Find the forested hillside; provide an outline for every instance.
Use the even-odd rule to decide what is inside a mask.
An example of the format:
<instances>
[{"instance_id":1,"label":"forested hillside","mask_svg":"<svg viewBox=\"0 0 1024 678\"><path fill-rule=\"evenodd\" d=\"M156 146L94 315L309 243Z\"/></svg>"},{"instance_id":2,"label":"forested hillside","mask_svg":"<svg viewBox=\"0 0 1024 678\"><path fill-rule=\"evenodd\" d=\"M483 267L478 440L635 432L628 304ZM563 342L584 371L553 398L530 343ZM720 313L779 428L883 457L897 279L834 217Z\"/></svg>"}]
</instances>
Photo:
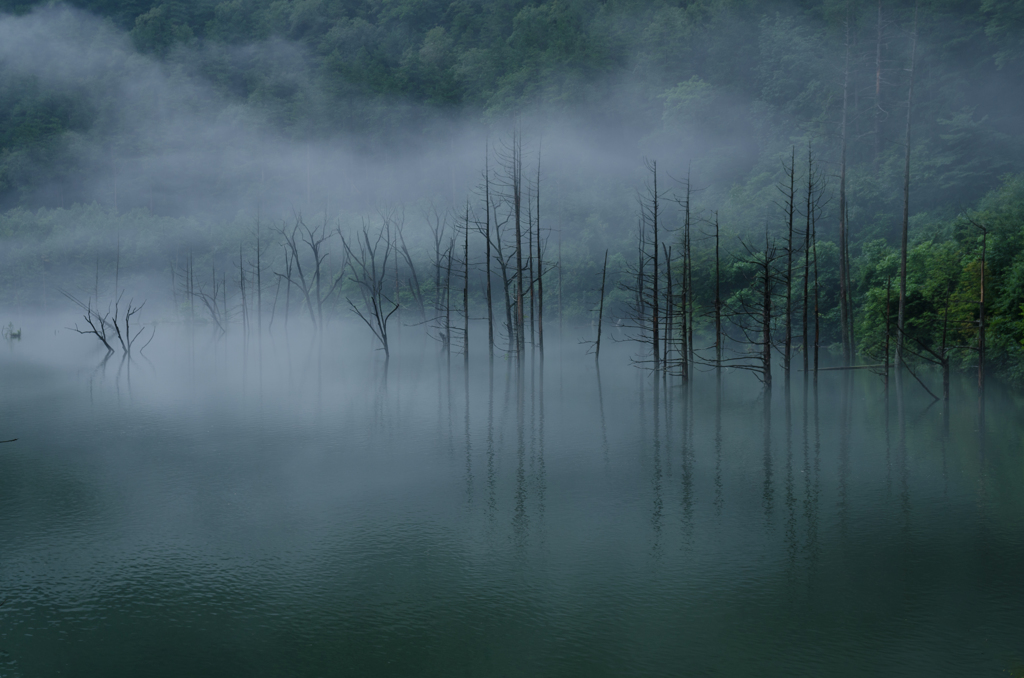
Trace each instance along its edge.
<instances>
[{"instance_id":1,"label":"forested hillside","mask_svg":"<svg viewBox=\"0 0 1024 678\"><path fill-rule=\"evenodd\" d=\"M1024 2L1014 0L758 2L741 0L649 1L244 0L181 2L82 0L75 8L4 0L0 57L0 206L15 210L0 218L0 230L23 251L27 241L82 227L78 215L117 221L120 229L155 229L188 223L173 240L179 250L201 233L214 258L233 249L258 212L274 220L303 209L351 219L383 200L405 204L413 221L427 203L454 209L478 190L486 152L520 128L534 163L544 157L541 208L548 219L544 244L553 253L555 229L565 251L566 309L587 319L604 249L611 249L620 303L636 238L637 192L648 178L642 158L659 161L674 228L684 223L678 205L688 178L694 232L691 301L704 331L709 327L712 214L725 234L727 297L739 294L747 285L739 238L767 230L785 236L787 183L807 188L808 151L818 170L817 238L821 248L822 345L850 343L849 351L874 361L887 347L904 212L906 168L910 167L908 308L921 361L935 351L965 366L975 360L982 230L986 228L992 360L1016 375L1024 332L1024 264L1022 226L1024 152ZM7 298L30 299L37 265L8 249ZM788 223L800 223L801 199L790 196ZM789 248L799 272L807 253Z\"/></svg>"}]
</instances>

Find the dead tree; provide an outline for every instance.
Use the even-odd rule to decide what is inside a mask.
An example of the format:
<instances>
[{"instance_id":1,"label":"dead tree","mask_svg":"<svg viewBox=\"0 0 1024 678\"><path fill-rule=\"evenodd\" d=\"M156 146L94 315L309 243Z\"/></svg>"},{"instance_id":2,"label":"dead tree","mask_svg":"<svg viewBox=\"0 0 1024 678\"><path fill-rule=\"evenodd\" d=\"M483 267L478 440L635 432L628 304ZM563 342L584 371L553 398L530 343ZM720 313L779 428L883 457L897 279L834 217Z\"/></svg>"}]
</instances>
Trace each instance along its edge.
<instances>
[{"instance_id":1,"label":"dead tree","mask_svg":"<svg viewBox=\"0 0 1024 678\"><path fill-rule=\"evenodd\" d=\"M680 375L684 383L688 381L694 356L692 342L692 280L690 254L691 206L691 185L689 171L685 183L685 195L683 199L678 201L683 210L683 234L682 239L683 253L682 288L680 294L680 303L681 359L679 365Z\"/></svg>"},{"instance_id":2,"label":"dead tree","mask_svg":"<svg viewBox=\"0 0 1024 678\"><path fill-rule=\"evenodd\" d=\"M533 251L534 230L533 225L533 213L531 188L528 184L526 188L526 201L527 249L526 277L527 283L526 289L529 296L529 336L531 349L536 349L535 298L535 275Z\"/></svg>"},{"instance_id":3,"label":"dead tree","mask_svg":"<svg viewBox=\"0 0 1024 678\"><path fill-rule=\"evenodd\" d=\"M660 197L658 193L657 178L657 162L652 160L645 160L645 166L652 175L652 183L647 193L647 199L639 201L641 212L651 227L652 239L652 254L650 258L653 268L651 279L651 340L654 362L654 369L658 371L661 367L659 355L659 331L660 327L659 312L660 301L659 296L659 227L659 219Z\"/></svg>"},{"instance_id":4,"label":"dead tree","mask_svg":"<svg viewBox=\"0 0 1024 678\"><path fill-rule=\"evenodd\" d=\"M730 338L735 346L741 347L743 351L722 361L726 366L753 372L764 386L766 391L772 388L771 352L775 345L773 331L775 298L778 294L779 279L784 276L778 269L778 260L782 257L777 244L770 238L766 229L763 250L741 241L747 255L739 261L740 266L751 271L749 286L734 297L729 313L731 324L739 334Z\"/></svg>"},{"instance_id":5,"label":"dead tree","mask_svg":"<svg viewBox=\"0 0 1024 678\"><path fill-rule=\"evenodd\" d=\"M848 280L847 225L846 194L847 136L847 116L850 73L850 21L848 15L846 21L845 57L840 136L841 149L840 160L839 215L839 265L840 287L840 323L842 339L844 365L849 366L852 361L852 348L850 341L851 310L848 305L848 294L847 290Z\"/></svg>"},{"instance_id":6,"label":"dead tree","mask_svg":"<svg viewBox=\"0 0 1024 678\"><path fill-rule=\"evenodd\" d=\"M645 167L651 174L652 179L636 197L639 211L637 238L637 263L627 267L629 281L621 283L622 288L629 293L631 300L627 305L627 314L625 318L626 340L635 341L645 346L650 346L651 356L650 361L642 355L633 359L635 365L647 365L656 371L663 369L660 337L661 321L660 312L661 302L659 266L660 196L658 192L656 162L644 159Z\"/></svg>"},{"instance_id":7,"label":"dead tree","mask_svg":"<svg viewBox=\"0 0 1024 678\"><path fill-rule=\"evenodd\" d=\"M715 362L716 372L720 375L722 364L722 310L720 264L720 228L718 214L716 210L715 217L715 299L714 304L715 326L715 347L716 355Z\"/></svg>"},{"instance_id":8,"label":"dead tree","mask_svg":"<svg viewBox=\"0 0 1024 678\"><path fill-rule=\"evenodd\" d=\"M311 227L306 224L301 215L297 215L294 224L291 228L281 227L278 231L283 238L287 257L292 265L287 266L284 273L276 272L289 289L293 286L297 288L310 315L312 324L317 331L323 331L323 303L339 288L343 281L348 260L347 256L343 257L340 271L332 277L324 265L330 254L328 247L334 233L341 234L339 225L333 232L329 230L326 214L319 225ZM309 257L303 267L303 252L308 252Z\"/></svg>"},{"instance_id":9,"label":"dead tree","mask_svg":"<svg viewBox=\"0 0 1024 678\"><path fill-rule=\"evenodd\" d=\"M421 323L427 320L422 290L414 261L404 238L404 216L401 218L397 219L395 226L397 233L399 252L405 261L410 273L410 278L407 284L411 291L419 309Z\"/></svg>"},{"instance_id":10,"label":"dead tree","mask_svg":"<svg viewBox=\"0 0 1024 678\"><path fill-rule=\"evenodd\" d=\"M489 359L493 363L494 351L494 321L492 291L491 253L491 200L490 189L489 144L485 150L484 187L483 185L485 219L480 233L485 237L485 260L486 294L488 329L488 347Z\"/></svg>"},{"instance_id":11,"label":"dead tree","mask_svg":"<svg viewBox=\"0 0 1024 678\"><path fill-rule=\"evenodd\" d=\"M664 324L665 328L663 340L664 344L663 351L663 362L667 371L671 363L671 353L673 337L674 307L674 290L672 276L672 248L662 241L662 249L664 256L666 278Z\"/></svg>"},{"instance_id":12,"label":"dead tree","mask_svg":"<svg viewBox=\"0 0 1024 678\"><path fill-rule=\"evenodd\" d=\"M536 229L537 285L537 296L538 306L537 310L538 332L538 342L541 356L543 359L544 347L543 320L543 278L542 237L540 215L541 158L541 151L540 144L538 144L537 173L535 190L536 206Z\"/></svg>"},{"instance_id":13,"label":"dead tree","mask_svg":"<svg viewBox=\"0 0 1024 678\"><path fill-rule=\"evenodd\" d=\"M381 345L387 362L390 357L390 350L388 321L399 308L399 303L387 294L386 279L389 261L396 255L396 228L390 219L384 218L379 228L371 235L371 227L366 221L351 240L339 231L346 257L352 269L350 279L362 292L362 304L357 304L350 297L346 299L350 307L366 325Z\"/></svg>"},{"instance_id":14,"label":"dead tree","mask_svg":"<svg viewBox=\"0 0 1024 678\"><path fill-rule=\"evenodd\" d=\"M247 343L248 338L249 326L248 307L246 295L246 283L245 270L243 260L243 248L240 243L238 257L239 279L239 287L241 298L241 304L240 309L243 334L244 339Z\"/></svg>"},{"instance_id":15,"label":"dead tree","mask_svg":"<svg viewBox=\"0 0 1024 678\"><path fill-rule=\"evenodd\" d=\"M602 271L602 281L600 295L599 312L597 330L597 336L595 346L595 361L599 360L600 347L601 343L601 334L603 322L603 310L605 294L608 250L606 249Z\"/></svg>"},{"instance_id":16,"label":"dead tree","mask_svg":"<svg viewBox=\"0 0 1024 678\"><path fill-rule=\"evenodd\" d=\"M463 250L463 271L464 275L463 296L463 317L464 323L463 327L462 348L464 360L464 367L468 369L469 359L469 281L470 275L469 242L470 220L469 202L467 198L463 226L464 245Z\"/></svg>"},{"instance_id":17,"label":"dead tree","mask_svg":"<svg viewBox=\"0 0 1024 678\"><path fill-rule=\"evenodd\" d=\"M432 236L432 244L433 248L431 264L434 272L434 297L433 310L434 314L432 320L436 320L440 312L442 297L442 272L445 266L446 246L449 215L447 211L440 209L432 202L423 214Z\"/></svg>"},{"instance_id":18,"label":"dead tree","mask_svg":"<svg viewBox=\"0 0 1024 678\"><path fill-rule=\"evenodd\" d=\"M124 291L120 292L104 314L94 307L91 296L84 302L61 288L60 293L86 312L83 317L88 329L79 328L77 324L69 329L84 335L95 335L110 355L116 351L111 344L119 345L124 356L130 357L138 339L145 330L145 325L133 333L131 328L132 318L138 314L145 305L145 301L137 307L131 298L122 313L121 309ZM155 335L155 326L148 341L139 350L140 354L149 344ZM20 329L16 335L20 338Z\"/></svg>"},{"instance_id":19,"label":"dead tree","mask_svg":"<svg viewBox=\"0 0 1024 678\"><path fill-rule=\"evenodd\" d=\"M599 361L602 333L604 300L605 296L608 250L606 249L602 271L600 292L598 308L598 315L596 331L596 339L592 341L582 340L578 343L584 344L588 346L587 353L593 352L595 356L595 361Z\"/></svg>"},{"instance_id":20,"label":"dead tree","mask_svg":"<svg viewBox=\"0 0 1024 678\"><path fill-rule=\"evenodd\" d=\"M513 287L516 276L510 272L513 266L512 259L515 255L515 251L508 251L505 246L504 231L514 216L514 212L511 208L505 210L503 216L499 217L499 208L503 206L510 206L502 194L490 191L490 180L485 178L485 198L489 197L488 213L485 223L485 229L480 232L486 238L488 254L487 258L489 271L489 263L492 259L497 262L502 281L502 293L505 309L505 325L508 344L507 353L515 352L514 292ZM490 289L491 281L490 272L488 272L488 286ZM492 319L490 333L493 341L493 321ZM493 319L493 310L489 310L489 317Z\"/></svg>"},{"instance_id":21,"label":"dead tree","mask_svg":"<svg viewBox=\"0 0 1024 678\"><path fill-rule=\"evenodd\" d=\"M904 202L901 236L900 269L900 286L897 321L897 337L895 365L897 388L901 389L902 380L901 371L904 361L904 348L907 266L909 214L910 176L911 130L914 76L917 40L917 8L916 3L911 34L911 55L909 73L905 143Z\"/></svg>"},{"instance_id":22,"label":"dead tree","mask_svg":"<svg viewBox=\"0 0 1024 678\"><path fill-rule=\"evenodd\" d=\"M505 199L509 206L515 230L514 250L516 263L515 268L514 343L517 355L521 356L525 348L524 275L522 219L522 205L523 189L522 170L523 164L521 131L516 127L512 133L511 140L502 143L498 153L499 163L502 169L501 182Z\"/></svg>"},{"instance_id":23,"label":"dead tree","mask_svg":"<svg viewBox=\"0 0 1024 678\"><path fill-rule=\"evenodd\" d=\"M806 222L804 232L804 261L803 284L803 313L801 326L802 332L801 348L803 353L803 370L806 378L808 370L809 353L808 348L808 322L809 288L810 248L812 205L814 191L814 177L813 158L810 143L808 140L808 177L805 214Z\"/></svg>"},{"instance_id":24,"label":"dead tree","mask_svg":"<svg viewBox=\"0 0 1024 678\"><path fill-rule=\"evenodd\" d=\"M777 187L785 200L783 207L787 222L786 265L785 316L784 320L783 363L784 376L787 384L789 383L792 348L792 290L794 241L795 191L795 145L791 150L791 158L788 168L783 162L783 169L788 175L788 185Z\"/></svg>"},{"instance_id":25,"label":"dead tree","mask_svg":"<svg viewBox=\"0 0 1024 678\"><path fill-rule=\"evenodd\" d=\"M226 334L228 321L226 306L226 285L219 283L216 274L216 266L214 261L211 265L211 287L209 288L202 284L193 289L193 294L202 302L208 313L211 320L221 335ZM224 305L220 303L221 296L225 297Z\"/></svg>"},{"instance_id":26,"label":"dead tree","mask_svg":"<svg viewBox=\"0 0 1024 678\"><path fill-rule=\"evenodd\" d=\"M879 165L882 149L882 135L881 126L886 114L881 104L882 67L883 23L882 0L878 0L876 34L875 73L874 92L874 133L873 164L874 172L877 176L879 169Z\"/></svg>"}]
</instances>

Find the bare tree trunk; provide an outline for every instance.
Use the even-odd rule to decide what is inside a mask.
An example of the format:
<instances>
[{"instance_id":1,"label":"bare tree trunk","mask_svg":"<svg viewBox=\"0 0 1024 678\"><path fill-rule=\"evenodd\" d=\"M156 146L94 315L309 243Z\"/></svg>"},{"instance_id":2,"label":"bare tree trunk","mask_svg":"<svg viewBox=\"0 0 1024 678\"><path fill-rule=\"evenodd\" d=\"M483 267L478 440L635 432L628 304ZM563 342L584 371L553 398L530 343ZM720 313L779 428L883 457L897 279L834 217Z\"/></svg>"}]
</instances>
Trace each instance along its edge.
<instances>
[{"instance_id":1,"label":"bare tree trunk","mask_svg":"<svg viewBox=\"0 0 1024 678\"><path fill-rule=\"evenodd\" d=\"M536 210L537 244L536 254L537 260L537 295L538 307L537 311L538 331L538 340L541 357L543 359L544 347L543 322L543 273L542 244L540 214L540 173L541 151L540 146L538 146L538 158L536 192Z\"/></svg>"},{"instance_id":2,"label":"bare tree trunk","mask_svg":"<svg viewBox=\"0 0 1024 678\"><path fill-rule=\"evenodd\" d=\"M846 165L847 137L847 116L849 81L850 39L850 29L849 8L847 7L843 96L840 137L841 143L839 206L839 259L840 291L840 326L842 338L843 355L844 365L848 366L851 362L851 348L849 344L849 334L850 312L848 305L847 281L846 220Z\"/></svg>"},{"instance_id":3,"label":"bare tree trunk","mask_svg":"<svg viewBox=\"0 0 1024 678\"><path fill-rule=\"evenodd\" d=\"M563 331L562 302L562 266L561 247L562 243L561 236L561 230L559 227L558 254L558 260L557 264L559 273L558 278L558 298L557 302L558 306L559 328L559 340L561 343Z\"/></svg>"},{"instance_id":4,"label":"bare tree trunk","mask_svg":"<svg viewBox=\"0 0 1024 678\"><path fill-rule=\"evenodd\" d=\"M490 229L491 222L490 215L490 186L489 163L489 146L485 153L485 249L486 285L486 294L488 318L488 343L489 359L493 364L494 350L494 321L492 295L491 252Z\"/></svg>"},{"instance_id":5,"label":"bare tree trunk","mask_svg":"<svg viewBox=\"0 0 1024 678\"><path fill-rule=\"evenodd\" d=\"M652 211L653 245L652 308L652 344L655 370L660 369L659 354L659 312L660 302L659 298L658 245L658 234L659 200L657 182L657 168L656 161L652 161L649 165L653 178Z\"/></svg>"},{"instance_id":6,"label":"bare tree trunk","mask_svg":"<svg viewBox=\"0 0 1024 678\"><path fill-rule=\"evenodd\" d=\"M691 220L691 190L690 173L688 169L686 184L686 195L684 205L683 262L683 288L681 298L682 372L682 376L684 383L688 380L694 357L693 344L693 314L694 298L692 289L692 261L690 244Z\"/></svg>"},{"instance_id":7,"label":"bare tree trunk","mask_svg":"<svg viewBox=\"0 0 1024 678\"><path fill-rule=\"evenodd\" d=\"M516 249L516 346L517 358L521 358L525 348L524 323L524 296L523 275L524 271L522 255L521 206L521 172L522 166L520 133L517 129L513 132L512 153L512 180Z\"/></svg>"},{"instance_id":8,"label":"bare tree trunk","mask_svg":"<svg viewBox=\"0 0 1024 678\"><path fill-rule=\"evenodd\" d=\"M914 21L911 36L912 46L907 104L907 114L905 144L904 200L901 236L900 271L900 287L897 322L897 335L895 365L897 388L901 389L902 379L902 369L904 361L904 340L907 270L909 210L910 170L911 138L911 119L913 96L914 65L916 58L917 28L917 7L915 2Z\"/></svg>"},{"instance_id":9,"label":"bare tree trunk","mask_svg":"<svg viewBox=\"0 0 1024 678\"><path fill-rule=\"evenodd\" d=\"M793 264L793 227L795 208L795 145L791 149L790 177L787 199L788 232L787 247L786 300L786 309L783 366L787 386L790 378L790 369L792 346L792 286Z\"/></svg>"},{"instance_id":10,"label":"bare tree trunk","mask_svg":"<svg viewBox=\"0 0 1024 678\"><path fill-rule=\"evenodd\" d=\"M856 363L857 359L857 355L855 325L855 307L853 297L852 272L852 260L850 240L851 228L849 214L849 196L850 192L848 185L847 189L846 244L845 249L847 258L845 268L846 276L847 307L849 310L849 322L848 327L851 365Z\"/></svg>"},{"instance_id":11,"label":"bare tree trunk","mask_svg":"<svg viewBox=\"0 0 1024 678\"><path fill-rule=\"evenodd\" d=\"M985 298L985 276L987 241L987 229L982 228L983 237L981 242L983 243L980 276L979 315L978 366L978 385L980 394L984 394L985 388L986 333Z\"/></svg>"},{"instance_id":12,"label":"bare tree trunk","mask_svg":"<svg viewBox=\"0 0 1024 678\"><path fill-rule=\"evenodd\" d=\"M715 327L716 337L715 341L716 353L716 371L720 376L722 361L722 332L721 317L722 303L720 291L720 230L719 225L718 214L716 211L715 218Z\"/></svg>"},{"instance_id":13,"label":"bare tree trunk","mask_svg":"<svg viewBox=\"0 0 1024 678\"><path fill-rule=\"evenodd\" d=\"M890 341L891 329L890 325L891 311L891 276L887 278L886 292L885 321L886 335L885 340L884 375L884 384L887 390L889 386L890 360Z\"/></svg>"},{"instance_id":14,"label":"bare tree trunk","mask_svg":"<svg viewBox=\"0 0 1024 678\"><path fill-rule=\"evenodd\" d=\"M261 231L259 219L257 219L257 236L256 259L256 285L257 307L258 342L262 346L262 289L261 274L262 270L261 261Z\"/></svg>"},{"instance_id":15,"label":"bare tree trunk","mask_svg":"<svg viewBox=\"0 0 1024 678\"><path fill-rule=\"evenodd\" d=\"M772 387L771 358L771 350L772 346L771 337L772 297L771 248L769 244L768 235L766 229L764 258L762 264L762 308L761 312L762 330L762 374L765 391L770 391Z\"/></svg>"},{"instance_id":16,"label":"bare tree trunk","mask_svg":"<svg viewBox=\"0 0 1024 678\"><path fill-rule=\"evenodd\" d=\"M803 297L802 338L801 348L803 353L803 369L806 380L808 368L809 355L808 332L809 286L810 244L812 200L814 186L813 181L813 161L811 151L810 141L808 141L808 181L806 207L806 218L804 238L804 252Z\"/></svg>"},{"instance_id":17,"label":"bare tree trunk","mask_svg":"<svg viewBox=\"0 0 1024 678\"><path fill-rule=\"evenodd\" d=\"M878 175L882 141L881 126L883 115L883 110L881 106L881 88L883 27L882 14L882 0L878 0L875 68L874 132L874 173Z\"/></svg>"},{"instance_id":18,"label":"bare tree trunk","mask_svg":"<svg viewBox=\"0 0 1024 678\"><path fill-rule=\"evenodd\" d=\"M664 352L663 350L665 368L668 369L670 364L670 354L672 342L673 328L673 305L674 305L672 276L671 257L671 247L662 243L663 252L665 256L666 282L665 321Z\"/></svg>"},{"instance_id":19,"label":"bare tree trunk","mask_svg":"<svg viewBox=\"0 0 1024 678\"><path fill-rule=\"evenodd\" d=\"M470 269L469 260L469 231L470 227L469 212L469 202L467 198L465 211L464 254L464 283L463 294L464 332L463 341L464 367L468 369L469 359L469 315L468 294Z\"/></svg>"},{"instance_id":20,"label":"bare tree trunk","mask_svg":"<svg viewBox=\"0 0 1024 678\"><path fill-rule=\"evenodd\" d=\"M602 278L601 293L599 305L599 315L597 329L597 336L595 346L595 361L599 361L599 357L601 342L601 337L603 318L603 310L605 293L606 275L608 255L608 251L606 248L602 273Z\"/></svg>"},{"instance_id":21,"label":"bare tree trunk","mask_svg":"<svg viewBox=\"0 0 1024 678\"><path fill-rule=\"evenodd\" d=\"M533 251L533 209L529 186L526 193L527 203L527 258L528 278L529 308L530 343L532 348L536 348L535 301L535 277Z\"/></svg>"},{"instance_id":22,"label":"bare tree trunk","mask_svg":"<svg viewBox=\"0 0 1024 678\"><path fill-rule=\"evenodd\" d=\"M241 318L243 333L243 341L247 340L248 328L248 320L246 298L244 268L242 246L240 243L239 250L239 264L241 303Z\"/></svg>"},{"instance_id":23,"label":"bare tree trunk","mask_svg":"<svg viewBox=\"0 0 1024 678\"><path fill-rule=\"evenodd\" d=\"M814 358L813 362L814 378L815 386L817 383L819 364L820 330L820 295L819 276L816 245L816 217L812 211L811 226L811 240L813 253L814 267Z\"/></svg>"}]
</instances>

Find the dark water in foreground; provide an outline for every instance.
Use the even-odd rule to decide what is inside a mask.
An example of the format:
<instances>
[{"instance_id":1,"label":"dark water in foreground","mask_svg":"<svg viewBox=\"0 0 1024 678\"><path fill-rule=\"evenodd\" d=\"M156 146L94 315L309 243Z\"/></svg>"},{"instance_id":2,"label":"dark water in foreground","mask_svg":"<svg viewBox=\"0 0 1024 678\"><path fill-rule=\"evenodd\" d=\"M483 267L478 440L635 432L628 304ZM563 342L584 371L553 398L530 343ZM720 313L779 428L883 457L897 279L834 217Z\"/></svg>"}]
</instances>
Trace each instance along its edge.
<instances>
[{"instance_id":1,"label":"dark water in foreground","mask_svg":"<svg viewBox=\"0 0 1024 678\"><path fill-rule=\"evenodd\" d=\"M1020 675L1024 661L1024 403L1007 394L992 394L982 423L970 382L957 383L949 416L910 387L902 411L870 374L822 376L816 399L796 373L788 408L780 385L768 409L749 376L701 377L689 389L658 389L650 377L628 366L623 347L607 350L600 377L577 345L551 350L544 370L529 362L520 381L499 358L491 379L486 362L473 363L468 384L458 360L448 376L429 346L393 359L384 385L362 334L350 342L352 358L310 349L308 340L264 342L262 371L253 345L244 363L239 346L160 342L130 369L115 358L102 367L88 340L64 332L34 343L0 346L0 437L21 439L0 447L0 637L0 676L865 676Z\"/></svg>"}]
</instances>

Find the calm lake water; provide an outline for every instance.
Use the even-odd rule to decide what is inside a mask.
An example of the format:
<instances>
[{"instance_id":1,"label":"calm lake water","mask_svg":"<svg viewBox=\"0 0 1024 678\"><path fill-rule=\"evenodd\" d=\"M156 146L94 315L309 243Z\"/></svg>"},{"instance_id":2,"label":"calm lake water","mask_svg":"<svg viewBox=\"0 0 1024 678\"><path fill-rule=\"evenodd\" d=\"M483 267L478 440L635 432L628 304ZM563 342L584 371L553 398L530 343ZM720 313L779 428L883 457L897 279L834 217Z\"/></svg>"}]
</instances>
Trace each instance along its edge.
<instances>
[{"instance_id":1,"label":"calm lake water","mask_svg":"<svg viewBox=\"0 0 1024 678\"><path fill-rule=\"evenodd\" d=\"M330 337L321 346L307 338L214 341L164 326L143 360L101 362L93 342L62 329L64 322L27 324L22 342L0 344L0 438L20 438L0 447L0 617L0 676L867 676L1008 676L1024 672L1024 398L993 388L982 418L971 380L956 381L950 412L910 381L902 408L871 374L823 373L816 395L796 372L788 402L780 378L768 407L749 374L700 375L687 390L629 366L627 345L607 346L600 375L573 337L517 374L505 359L474 358L467 380L460 357L446 370L436 345L416 345L391 360L387 381L364 333Z\"/></svg>"}]
</instances>

